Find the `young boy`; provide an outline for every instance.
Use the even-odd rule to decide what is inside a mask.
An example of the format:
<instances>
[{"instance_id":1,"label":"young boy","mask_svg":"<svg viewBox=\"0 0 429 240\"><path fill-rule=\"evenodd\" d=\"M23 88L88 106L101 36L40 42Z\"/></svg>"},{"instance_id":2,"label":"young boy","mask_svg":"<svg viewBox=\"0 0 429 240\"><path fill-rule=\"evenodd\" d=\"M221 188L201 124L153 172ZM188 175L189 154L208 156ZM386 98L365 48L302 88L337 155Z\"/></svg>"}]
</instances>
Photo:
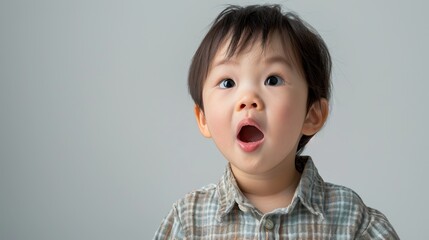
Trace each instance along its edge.
<instances>
[{"instance_id":1,"label":"young boy","mask_svg":"<svg viewBox=\"0 0 429 240\"><path fill-rule=\"evenodd\" d=\"M190 193L175 203L155 235L155 239L399 239L392 226L382 213L365 205L357 194L348 188L324 182L310 157L300 155L308 141L322 128L328 115L330 88L331 60L328 50L321 37L297 16L291 13L283 14L279 5L265 6L230 6L217 17L195 54L189 72L189 91L195 103L195 114L201 134L213 140L228 162L225 173L217 185L211 185Z\"/></svg>"}]
</instances>

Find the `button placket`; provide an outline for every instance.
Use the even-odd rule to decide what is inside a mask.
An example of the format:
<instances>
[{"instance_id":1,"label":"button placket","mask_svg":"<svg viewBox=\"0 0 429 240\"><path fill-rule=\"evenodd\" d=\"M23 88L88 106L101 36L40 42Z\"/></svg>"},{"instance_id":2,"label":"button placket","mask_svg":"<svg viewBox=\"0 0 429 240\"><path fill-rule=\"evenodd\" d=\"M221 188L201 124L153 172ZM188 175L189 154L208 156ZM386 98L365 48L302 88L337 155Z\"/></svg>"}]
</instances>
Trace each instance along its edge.
<instances>
[{"instance_id":1,"label":"button placket","mask_svg":"<svg viewBox=\"0 0 429 240\"><path fill-rule=\"evenodd\" d=\"M265 221L264 225L267 230L272 230L274 227L274 222L269 218L268 217Z\"/></svg>"}]
</instances>

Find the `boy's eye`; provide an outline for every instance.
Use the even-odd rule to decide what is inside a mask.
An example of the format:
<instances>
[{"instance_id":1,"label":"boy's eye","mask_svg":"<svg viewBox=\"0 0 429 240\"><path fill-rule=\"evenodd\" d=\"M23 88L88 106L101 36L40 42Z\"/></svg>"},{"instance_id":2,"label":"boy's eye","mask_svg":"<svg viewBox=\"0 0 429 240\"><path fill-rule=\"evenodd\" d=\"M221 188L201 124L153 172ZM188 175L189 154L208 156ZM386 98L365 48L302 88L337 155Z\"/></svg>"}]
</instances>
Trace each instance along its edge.
<instances>
[{"instance_id":1,"label":"boy's eye","mask_svg":"<svg viewBox=\"0 0 429 240\"><path fill-rule=\"evenodd\" d=\"M219 87L222 88L226 89L227 88L231 88L235 86L235 82L231 79L226 79L222 80L219 84Z\"/></svg>"},{"instance_id":2,"label":"boy's eye","mask_svg":"<svg viewBox=\"0 0 429 240\"><path fill-rule=\"evenodd\" d=\"M284 80L277 76L270 76L265 80L264 85L272 86L275 86L284 85Z\"/></svg>"}]
</instances>

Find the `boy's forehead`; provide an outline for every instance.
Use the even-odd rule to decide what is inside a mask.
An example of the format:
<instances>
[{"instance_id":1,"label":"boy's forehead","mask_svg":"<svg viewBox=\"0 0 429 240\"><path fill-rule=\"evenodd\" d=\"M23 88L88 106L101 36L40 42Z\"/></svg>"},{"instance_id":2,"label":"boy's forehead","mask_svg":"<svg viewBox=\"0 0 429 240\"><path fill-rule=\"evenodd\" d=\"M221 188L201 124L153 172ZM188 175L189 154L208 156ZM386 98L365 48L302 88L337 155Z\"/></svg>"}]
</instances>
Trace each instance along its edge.
<instances>
[{"instance_id":1,"label":"boy's forehead","mask_svg":"<svg viewBox=\"0 0 429 240\"><path fill-rule=\"evenodd\" d=\"M226 38L220 45L212 61L211 66L212 68L223 64L237 62L239 57L250 53L256 57L261 57L267 59L278 58L276 59L283 58L290 66L294 62L292 58L291 47L286 44L279 34L273 34L269 36L264 45L261 37L256 38L251 41L245 46L240 45L239 43L237 48L233 54L230 54L231 42L231 37Z\"/></svg>"}]
</instances>

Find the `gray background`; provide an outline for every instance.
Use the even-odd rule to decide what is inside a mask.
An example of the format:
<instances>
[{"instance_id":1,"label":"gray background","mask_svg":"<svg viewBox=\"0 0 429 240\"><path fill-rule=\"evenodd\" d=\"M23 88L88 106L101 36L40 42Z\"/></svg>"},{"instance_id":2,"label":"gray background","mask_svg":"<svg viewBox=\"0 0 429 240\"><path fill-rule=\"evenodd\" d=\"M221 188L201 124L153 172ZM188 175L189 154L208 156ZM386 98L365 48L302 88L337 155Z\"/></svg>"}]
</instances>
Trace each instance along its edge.
<instances>
[{"instance_id":1,"label":"gray background","mask_svg":"<svg viewBox=\"0 0 429 240\"><path fill-rule=\"evenodd\" d=\"M186 78L191 57L214 17L229 3L241 4L264 3L260 1L117 1L42 1L0 0L0 239L150 239L175 200L192 190L217 181L223 172L226 163L211 141L200 136L193 115L193 104L187 93ZM384 212L403 239L423 239L427 234L427 184L428 115L427 106L429 38L428 1L363 1L321 0L305 1L276 1L298 13L318 30L329 46L334 64L332 109L328 124L310 144L306 153L311 154L324 180L348 186L357 191L367 204Z\"/></svg>"}]
</instances>

